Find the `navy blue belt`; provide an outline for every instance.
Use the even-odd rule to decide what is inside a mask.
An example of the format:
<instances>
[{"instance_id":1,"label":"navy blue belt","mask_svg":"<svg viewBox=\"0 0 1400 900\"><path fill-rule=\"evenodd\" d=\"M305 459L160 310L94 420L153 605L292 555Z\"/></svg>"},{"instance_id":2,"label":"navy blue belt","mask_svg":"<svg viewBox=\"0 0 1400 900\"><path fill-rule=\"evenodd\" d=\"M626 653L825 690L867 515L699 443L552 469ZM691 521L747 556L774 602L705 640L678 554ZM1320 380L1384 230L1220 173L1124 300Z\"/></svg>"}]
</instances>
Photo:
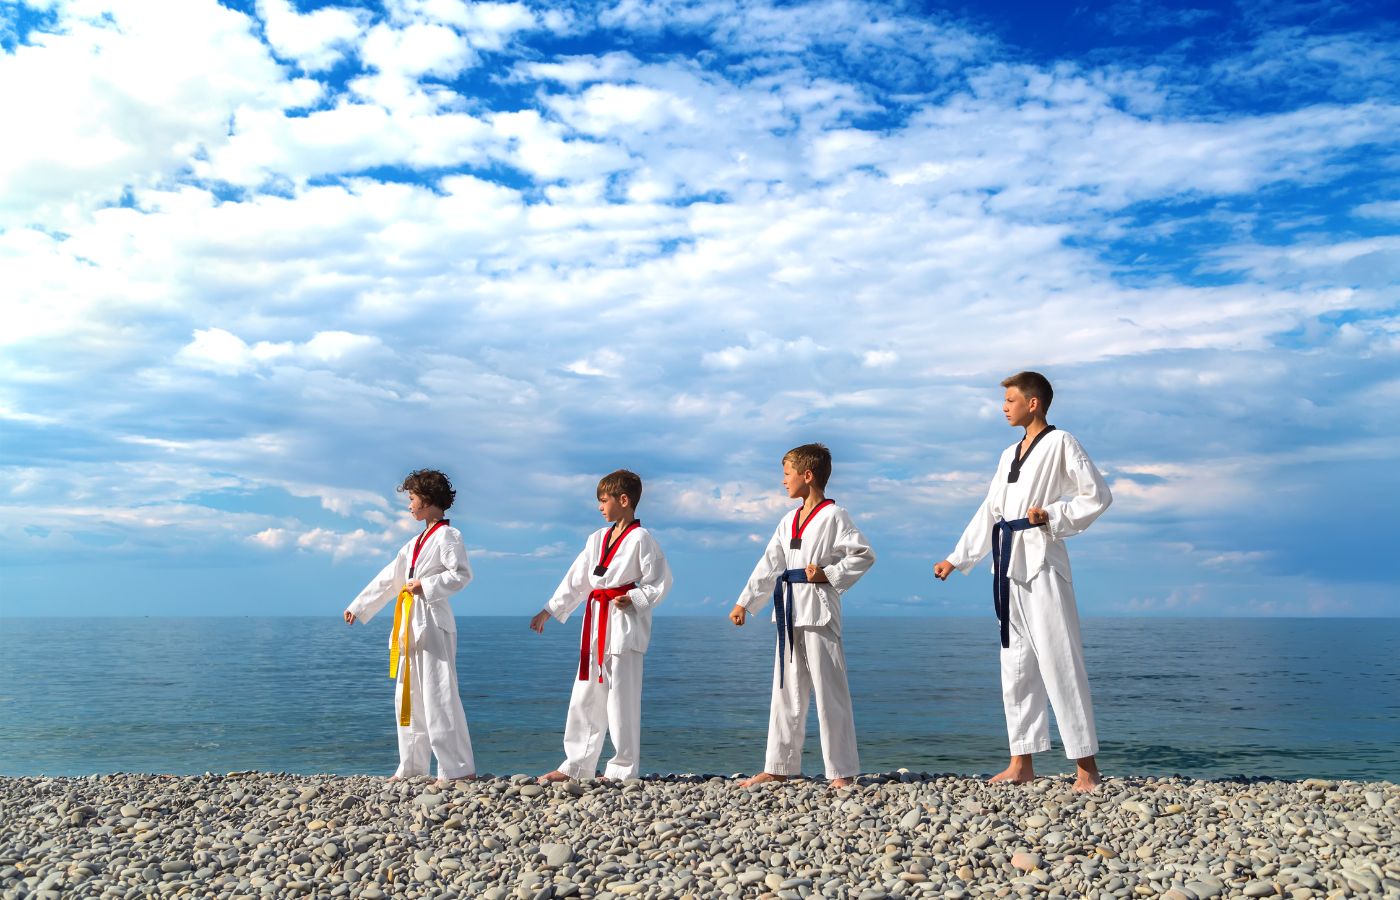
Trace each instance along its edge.
<instances>
[{"instance_id":1,"label":"navy blue belt","mask_svg":"<svg viewBox=\"0 0 1400 900\"><path fill-rule=\"evenodd\" d=\"M995 523L992 538L992 548L994 571L993 592L995 609L1000 625L1001 646L1009 649L1009 600L1010 588L1009 569L1014 533L1036 527L1027 517L1014 520L1001 520Z\"/></svg>"},{"instance_id":2,"label":"navy blue belt","mask_svg":"<svg viewBox=\"0 0 1400 900\"><path fill-rule=\"evenodd\" d=\"M786 668L785 645L788 653L793 652L794 638L794 628L792 620L792 585L809 583L805 568L786 569L774 584L773 600L778 636L778 648L780 688L785 685L784 673Z\"/></svg>"}]
</instances>

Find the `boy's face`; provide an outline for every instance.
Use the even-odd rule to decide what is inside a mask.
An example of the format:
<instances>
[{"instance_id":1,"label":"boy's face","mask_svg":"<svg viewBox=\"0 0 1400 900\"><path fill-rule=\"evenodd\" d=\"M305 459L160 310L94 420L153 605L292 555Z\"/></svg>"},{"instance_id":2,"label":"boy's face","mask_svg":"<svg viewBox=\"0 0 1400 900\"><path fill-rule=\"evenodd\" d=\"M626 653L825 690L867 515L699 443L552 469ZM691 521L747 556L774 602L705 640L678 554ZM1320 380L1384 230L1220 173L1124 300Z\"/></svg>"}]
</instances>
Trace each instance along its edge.
<instances>
[{"instance_id":1,"label":"boy's face","mask_svg":"<svg viewBox=\"0 0 1400 900\"><path fill-rule=\"evenodd\" d=\"M805 498L809 492L814 476L810 469L800 472L796 469L791 461L784 460L783 465L784 476L783 483L791 499Z\"/></svg>"},{"instance_id":2,"label":"boy's face","mask_svg":"<svg viewBox=\"0 0 1400 900\"><path fill-rule=\"evenodd\" d=\"M1016 387L1007 387L1005 395L1003 410L1009 425L1016 427L1026 427L1034 421L1039 409L1039 403L1037 399L1027 397Z\"/></svg>"},{"instance_id":3,"label":"boy's face","mask_svg":"<svg viewBox=\"0 0 1400 900\"><path fill-rule=\"evenodd\" d=\"M428 517L430 504L419 495L410 491L408 494L408 508L410 513L416 521L425 521Z\"/></svg>"},{"instance_id":4,"label":"boy's face","mask_svg":"<svg viewBox=\"0 0 1400 900\"><path fill-rule=\"evenodd\" d=\"M625 494L616 495L601 494L597 496L600 514L610 523L615 523L624 518L625 512L630 509L630 498Z\"/></svg>"}]
</instances>

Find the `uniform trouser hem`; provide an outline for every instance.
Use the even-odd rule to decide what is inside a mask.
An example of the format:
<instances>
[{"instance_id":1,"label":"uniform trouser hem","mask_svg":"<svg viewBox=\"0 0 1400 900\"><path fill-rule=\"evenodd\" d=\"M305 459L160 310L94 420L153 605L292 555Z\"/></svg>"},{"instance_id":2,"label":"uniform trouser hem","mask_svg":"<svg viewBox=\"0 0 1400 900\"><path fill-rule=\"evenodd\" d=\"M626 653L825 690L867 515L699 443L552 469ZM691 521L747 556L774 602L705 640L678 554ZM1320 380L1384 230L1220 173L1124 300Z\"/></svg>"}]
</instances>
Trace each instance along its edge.
<instances>
[{"instance_id":1,"label":"uniform trouser hem","mask_svg":"<svg viewBox=\"0 0 1400 900\"><path fill-rule=\"evenodd\" d=\"M600 673L595 662L589 662L589 681L574 681L565 728L564 742L565 758L557 770L573 779L592 778L596 775L606 736L612 739L614 755L602 768L606 777L619 780L635 777L640 773L641 736L640 723L644 655L636 650L606 655L601 682L595 681Z\"/></svg>"},{"instance_id":2,"label":"uniform trouser hem","mask_svg":"<svg viewBox=\"0 0 1400 900\"><path fill-rule=\"evenodd\" d=\"M394 706L396 718L401 709L402 695L407 680L411 678L411 725L395 727L400 761L395 773L400 777L427 776L435 757L439 778L462 778L476 773L469 729L459 691L455 666L456 634L430 625L422 633L414 635L411 656L405 660L395 687Z\"/></svg>"},{"instance_id":3,"label":"uniform trouser hem","mask_svg":"<svg viewBox=\"0 0 1400 900\"><path fill-rule=\"evenodd\" d=\"M809 698L815 694L824 771L827 778L852 777L859 769L859 758L843 648L839 633L830 625L818 626L799 626L794 629L793 650L786 659L775 654L765 772L790 778L801 774L801 754L804 741Z\"/></svg>"},{"instance_id":4,"label":"uniform trouser hem","mask_svg":"<svg viewBox=\"0 0 1400 900\"><path fill-rule=\"evenodd\" d=\"M587 778L595 777L596 771L587 771L587 767L576 765L572 765L566 761L559 766L556 770L572 779L579 780Z\"/></svg>"},{"instance_id":5,"label":"uniform trouser hem","mask_svg":"<svg viewBox=\"0 0 1400 900\"><path fill-rule=\"evenodd\" d=\"M1077 759L1096 754L1098 745L1073 588L1068 579L1050 567L1039 572L1027 583L1012 581L1009 600L1010 643L1000 654L1002 692L1011 754L1024 755L1051 750L1048 709L1054 708L1060 740L1068 758Z\"/></svg>"}]
</instances>

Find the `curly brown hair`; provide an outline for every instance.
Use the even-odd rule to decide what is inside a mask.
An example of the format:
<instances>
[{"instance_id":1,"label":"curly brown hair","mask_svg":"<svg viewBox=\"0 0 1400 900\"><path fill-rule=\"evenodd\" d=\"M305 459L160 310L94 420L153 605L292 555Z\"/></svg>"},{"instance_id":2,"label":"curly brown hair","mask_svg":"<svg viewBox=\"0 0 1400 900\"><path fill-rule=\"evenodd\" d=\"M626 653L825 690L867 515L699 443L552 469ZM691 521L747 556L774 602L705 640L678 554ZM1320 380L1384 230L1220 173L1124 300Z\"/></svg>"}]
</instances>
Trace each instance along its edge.
<instances>
[{"instance_id":1,"label":"curly brown hair","mask_svg":"<svg viewBox=\"0 0 1400 900\"><path fill-rule=\"evenodd\" d=\"M437 470L421 469L410 472L396 490L401 493L406 492L418 495L425 502L444 510L449 509L455 500L456 493L447 475Z\"/></svg>"}]
</instances>

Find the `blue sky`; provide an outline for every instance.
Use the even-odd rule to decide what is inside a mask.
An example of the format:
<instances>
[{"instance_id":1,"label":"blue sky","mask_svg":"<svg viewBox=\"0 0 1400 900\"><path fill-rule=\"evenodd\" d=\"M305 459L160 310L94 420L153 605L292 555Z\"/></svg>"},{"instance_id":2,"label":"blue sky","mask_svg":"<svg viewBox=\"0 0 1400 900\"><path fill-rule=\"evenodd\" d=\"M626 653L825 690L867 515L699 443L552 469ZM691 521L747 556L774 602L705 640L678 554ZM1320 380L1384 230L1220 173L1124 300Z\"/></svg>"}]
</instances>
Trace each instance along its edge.
<instances>
[{"instance_id":1,"label":"blue sky","mask_svg":"<svg viewBox=\"0 0 1400 900\"><path fill-rule=\"evenodd\" d=\"M795 443L824 440L837 457L830 493L850 509L876 546L880 562L848 599L848 614L991 614L986 574L936 584L929 575L976 507L1000 450L1016 437L999 416L999 379L1023 367L1045 371L1058 390L1050 421L1075 433L1106 473L1117 501L1071 548L1082 611L1108 615L1396 615L1400 585L1385 536L1400 489L1400 87L1400 24L1382 3L1104 4L918 4L709 0L547 4L402 0L387 4L7 2L0 4L0 232L0 614L336 614L412 530L392 488L410 467L439 466L453 474L477 580L457 602L458 613L529 614L539 608L597 520L592 491L599 475L625 465L647 480L641 516L660 538L678 576L666 612L723 614L785 507L779 458Z\"/></svg>"}]
</instances>

